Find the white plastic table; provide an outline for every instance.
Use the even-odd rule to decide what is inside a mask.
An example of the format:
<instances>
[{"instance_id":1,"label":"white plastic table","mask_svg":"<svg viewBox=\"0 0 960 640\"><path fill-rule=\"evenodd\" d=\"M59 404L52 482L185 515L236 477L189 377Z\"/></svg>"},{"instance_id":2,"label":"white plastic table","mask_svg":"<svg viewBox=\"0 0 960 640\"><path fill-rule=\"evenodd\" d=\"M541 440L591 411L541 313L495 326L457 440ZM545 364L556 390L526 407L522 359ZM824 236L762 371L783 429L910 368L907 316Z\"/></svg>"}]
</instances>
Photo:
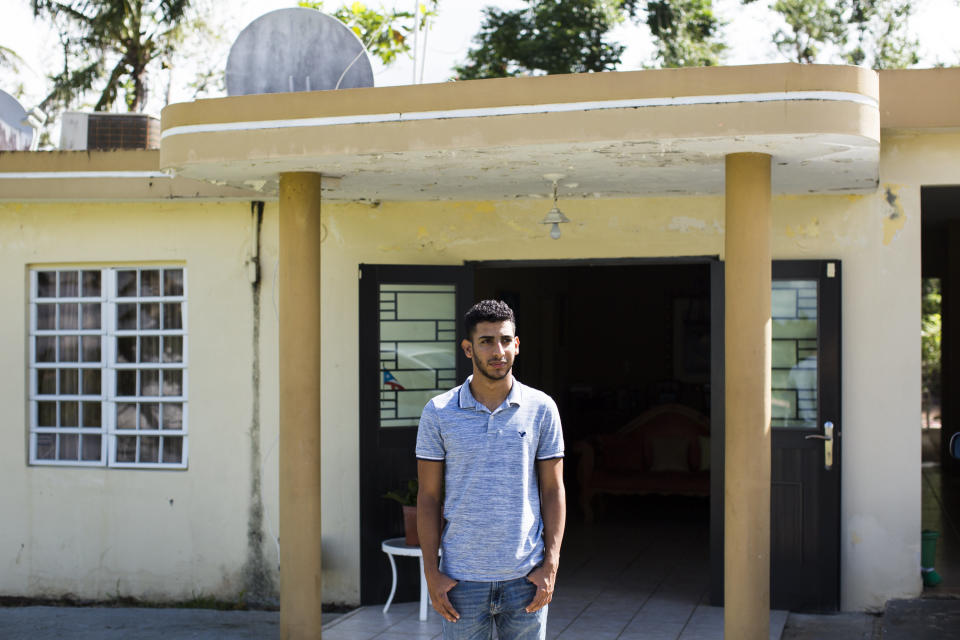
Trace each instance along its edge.
<instances>
[{"instance_id":1,"label":"white plastic table","mask_svg":"<svg viewBox=\"0 0 960 640\"><path fill-rule=\"evenodd\" d=\"M429 593L425 578L422 551L420 547L407 545L403 537L386 539L381 546L383 552L387 555L390 562L392 574L392 584L390 594L383 610L384 614L388 611L395 594L397 583L397 574L394 556L418 557L419 561L420 594L419 621L427 621L427 606L429 602Z\"/></svg>"}]
</instances>

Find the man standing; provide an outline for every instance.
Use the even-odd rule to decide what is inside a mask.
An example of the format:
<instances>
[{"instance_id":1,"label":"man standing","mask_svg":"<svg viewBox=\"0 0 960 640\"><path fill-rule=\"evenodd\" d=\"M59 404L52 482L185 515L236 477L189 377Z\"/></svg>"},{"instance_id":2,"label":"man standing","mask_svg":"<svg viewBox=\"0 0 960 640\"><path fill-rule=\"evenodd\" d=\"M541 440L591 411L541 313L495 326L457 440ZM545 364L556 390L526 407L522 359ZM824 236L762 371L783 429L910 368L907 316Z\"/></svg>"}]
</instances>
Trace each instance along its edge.
<instances>
[{"instance_id":1,"label":"man standing","mask_svg":"<svg viewBox=\"0 0 960 640\"><path fill-rule=\"evenodd\" d=\"M503 301L485 300L474 305L464 317L463 351L473 362L473 373L464 384L430 400L420 418L416 449L419 482L418 524L425 574L433 607L442 615L444 640L488 640L496 623L500 640L543 640L546 636L547 605L552 599L565 521L565 497L562 473L564 447L558 411L551 397L521 383L512 376L512 366L520 348L513 311ZM441 509L446 524L441 534ZM438 567L438 551L442 546L442 558Z\"/></svg>"}]
</instances>

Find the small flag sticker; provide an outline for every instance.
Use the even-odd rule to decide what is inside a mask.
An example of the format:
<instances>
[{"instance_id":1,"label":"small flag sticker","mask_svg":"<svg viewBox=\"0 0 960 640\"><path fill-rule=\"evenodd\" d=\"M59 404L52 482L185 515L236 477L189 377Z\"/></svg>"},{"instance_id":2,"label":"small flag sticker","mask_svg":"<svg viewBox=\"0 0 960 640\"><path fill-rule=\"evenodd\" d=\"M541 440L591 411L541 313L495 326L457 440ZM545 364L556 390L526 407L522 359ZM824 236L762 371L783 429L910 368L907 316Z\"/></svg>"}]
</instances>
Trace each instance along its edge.
<instances>
[{"instance_id":1,"label":"small flag sticker","mask_svg":"<svg viewBox=\"0 0 960 640\"><path fill-rule=\"evenodd\" d=\"M399 383L392 373L386 370L383 370L383 385L395 391L401 390L405 390L404 386Z\"/></svg>"}]
</instances>

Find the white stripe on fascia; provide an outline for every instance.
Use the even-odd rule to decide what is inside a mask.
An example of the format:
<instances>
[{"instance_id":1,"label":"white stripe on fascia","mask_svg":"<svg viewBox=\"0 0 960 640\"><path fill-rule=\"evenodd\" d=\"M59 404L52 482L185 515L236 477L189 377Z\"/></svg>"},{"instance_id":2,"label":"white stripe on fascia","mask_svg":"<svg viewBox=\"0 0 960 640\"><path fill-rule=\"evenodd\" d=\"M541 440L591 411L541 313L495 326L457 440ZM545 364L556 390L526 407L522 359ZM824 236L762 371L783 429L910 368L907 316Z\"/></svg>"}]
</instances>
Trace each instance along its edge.
<instances>
[{"instance_id":1,"label":"white stripe on fascia","mask_svg":"<svg viewBox=\"0 0 960 640\"><path fill-rule=\"evenodd\" d=\"M95 178L149 178L153 179L160 178L171 178L172 176L162 172L140 171L65 171L61 172L52 171L48 172L0 172L0 179L41 179L45 178L52 179Z\"/></svg>"},{"instance_id":2,"label":"white stripe on fascia","mask_svg":"<svg viewBox=\"0 0 960 640\"><path fill-rule=\"evenodd\" d=\"M161 139L184 134L327 126L481 117L619 109L716 104L802 101L827 101L855 103L878 109L878 100L857 93L829 91L799 91L658 98L634 99L509 106L415 112L398 112L309 118L185 125L170 128L161 133Z\"/></svg>"}]
</instances>

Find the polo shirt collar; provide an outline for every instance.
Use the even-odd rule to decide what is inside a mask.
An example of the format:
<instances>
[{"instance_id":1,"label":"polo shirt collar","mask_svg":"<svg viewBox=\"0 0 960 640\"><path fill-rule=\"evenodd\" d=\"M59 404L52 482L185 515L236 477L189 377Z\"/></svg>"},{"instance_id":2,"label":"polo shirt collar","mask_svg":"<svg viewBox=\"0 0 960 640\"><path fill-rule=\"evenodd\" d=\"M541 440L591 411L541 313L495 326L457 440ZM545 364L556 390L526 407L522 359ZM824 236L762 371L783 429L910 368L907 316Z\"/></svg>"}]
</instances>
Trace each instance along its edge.
<instances>
[{"instance_id":1,"label":"polo shirt collar","mask_svg":"<svg viewBox=\"0 0 960 640\"><path fill-rule=\"evenodd\" d=\"M470 389L470 383L474 376L471 374L460 388L459 395L459 405L461 409L471 409L478 410L482 405L474 397ZM522 399L522 384L514 377L512 386L510 391L504 402L505 405L520 406Z\"/></svg>"}]
</instances>

